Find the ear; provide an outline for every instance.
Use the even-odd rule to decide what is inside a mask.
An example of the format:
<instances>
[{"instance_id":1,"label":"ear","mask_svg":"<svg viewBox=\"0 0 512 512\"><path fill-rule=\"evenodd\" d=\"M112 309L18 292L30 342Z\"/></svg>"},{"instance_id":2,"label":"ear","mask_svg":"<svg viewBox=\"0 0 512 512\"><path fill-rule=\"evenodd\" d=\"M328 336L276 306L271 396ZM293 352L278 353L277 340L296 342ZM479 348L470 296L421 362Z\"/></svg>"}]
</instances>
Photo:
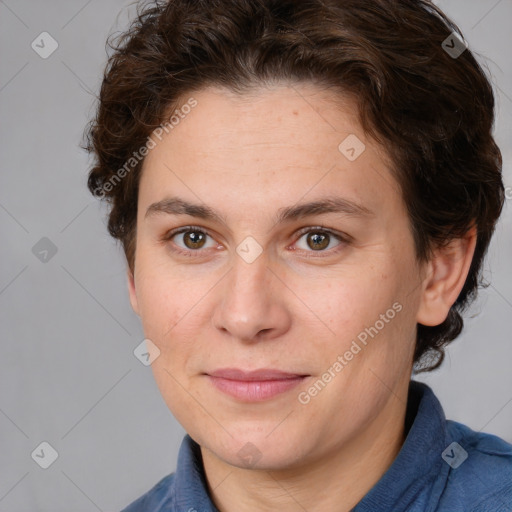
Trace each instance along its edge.
<instances>
[{"instance_id":1,"label":"ear","mask_svg":"<svg viewBox=\"0 0 512 512\"><path fill-rule=\"evenodd\" d=\"M452 305L453 305L460 293L466 280L471 264L476 244L476 228L474 225L463 237L452 240L448 245L436 249L433 256L427 265L426 277L423 282L423 290L417 316L417 322L426 326L435 326L441 324L446 318Z\"/></svg>"},{"instance_id":2,"label":"ear","mask_svg":"<svg viewBox=\"0 0 512 512\"><path fill-rule=\"evenodd\" d=\"M136 292L134 278L134 276L128 266L127 270L127 274L128 288L130 302L133 310L136 314L140 316L139 312L138 303Z\"/></svg>"}]
</instances>

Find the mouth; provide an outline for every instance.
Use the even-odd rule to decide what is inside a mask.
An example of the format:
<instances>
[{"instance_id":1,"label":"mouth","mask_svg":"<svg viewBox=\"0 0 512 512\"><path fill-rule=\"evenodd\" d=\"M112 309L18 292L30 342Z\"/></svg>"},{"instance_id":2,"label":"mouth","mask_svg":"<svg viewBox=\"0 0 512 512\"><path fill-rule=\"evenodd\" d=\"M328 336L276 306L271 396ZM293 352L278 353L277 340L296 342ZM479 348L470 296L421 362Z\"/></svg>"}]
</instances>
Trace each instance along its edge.
<instances>
[{"instance_id":1,"label":"mouth","mask_svg":"<svg viewBox=\"0 0 512 512\"><path fill-rule=\"evenodd\" d=\"M310 375L286 372L280 370L270 369L262 369L251 371L245 371L240 369L230 368L226 368L213 371L205 374L212 385L223 393L243 402L259 402L264 401L291 390L297 386L306 379Z\"/></svg>"}]
</instances>

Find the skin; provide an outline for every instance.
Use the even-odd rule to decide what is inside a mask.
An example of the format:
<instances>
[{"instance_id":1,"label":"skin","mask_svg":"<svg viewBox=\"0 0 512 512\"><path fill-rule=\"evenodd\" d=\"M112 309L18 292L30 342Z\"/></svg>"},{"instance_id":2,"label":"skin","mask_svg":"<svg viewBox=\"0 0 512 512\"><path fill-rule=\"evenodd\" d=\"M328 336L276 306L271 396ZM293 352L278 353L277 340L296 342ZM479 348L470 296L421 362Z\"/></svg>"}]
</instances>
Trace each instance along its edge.
<instances>
[{"instance_id":1,"label":"skin","mask_svg":"<svg viewBox=\"0 0 512 512\"><path fill-rule=\"evenodd\" d=\"M354 102L308 84L280 84L239 96L222 88L206 88L192 95L199 104L146 156L139 189L135 273L127 272L131 305L141 319L145 335L160 349L160 356L151 364L156 382L170 411L201 448L210 496L221 512L351 510L381 477L397 455L405 438L404 421L417 324L436 325L443 321L464 284L474 250L475 231L437 251L431 261L420 264L415 256L412 234L399 188L390 171L390 154L362 132ZM270 368L310 375L300 386L264 402L248 403L231 398L212 386L204 373L223 367L249 369ZM341 213L316 214L276 225L273 218L281 208L329 196L345 197L371 210L373 215L357 216ZM298 394L307 390L347 351L360 332L376 323L397 302L403 307L307 404L299 403ZM225 218L226 224L185 215L157 214L145 216L149 205L173 195L190 202L208 205ZM350 134L354 134L367 146L358 158L350 162L337 147ZM189 233L162 240L171 229L196 225L208 234L203 245L195 249ZM240 257L235 248L251 235L263 251L251 264ZM319 227L351 236L350 242L340 242L332 235L321 249L311 239ZM248 442L256 455L252 461L243 460L238 453ZM189 256L174 253L172 247L184 250ZM311 228L310 234L297 234L301 228Z\"/></svg>"}]
</instances>

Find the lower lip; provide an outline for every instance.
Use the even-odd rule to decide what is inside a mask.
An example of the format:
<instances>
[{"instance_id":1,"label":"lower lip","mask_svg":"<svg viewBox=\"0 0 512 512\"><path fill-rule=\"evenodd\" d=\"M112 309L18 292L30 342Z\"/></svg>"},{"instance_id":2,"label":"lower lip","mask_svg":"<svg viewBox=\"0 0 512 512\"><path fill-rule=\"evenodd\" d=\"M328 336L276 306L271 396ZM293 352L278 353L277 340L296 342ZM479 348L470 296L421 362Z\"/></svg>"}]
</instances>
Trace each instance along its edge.
<instances>
[{"instance_id":1,"label":"lower lip","mask_svg":"<svg viewBox=\"0 0 512 512\"><path fill-rule=\"evenodd\" d=\"M306 377L299 377L287 379L260 381L238 381L217 377L207 376L215 387L226 394L238 399L249 402L257 402L267 400L277 395L292 389L302 382Z\"/></svg>"}]
</instances>

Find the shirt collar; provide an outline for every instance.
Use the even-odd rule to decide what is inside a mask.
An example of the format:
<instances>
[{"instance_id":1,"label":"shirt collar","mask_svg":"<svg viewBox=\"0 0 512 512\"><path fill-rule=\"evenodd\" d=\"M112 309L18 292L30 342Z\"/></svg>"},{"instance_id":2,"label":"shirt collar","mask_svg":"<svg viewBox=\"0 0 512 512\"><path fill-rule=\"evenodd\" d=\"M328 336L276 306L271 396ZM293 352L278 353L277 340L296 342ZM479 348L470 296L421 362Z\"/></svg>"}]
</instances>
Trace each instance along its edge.
<instances>
[{"instance_id":1,"label":"shirt collar","mask_svg":"<svg viewBox=\"0 0 512 512\"><path fill-rule=\"evenodd\" d=\"M406 417L413 420L404 443L392 464L371 490L366 494L353 510L353 512L373 512L377 510L384 512L396 510L406 510L419 494L430 488L429 497L430 502L436 503L442 493L449 471L449 466L443 461L441 454L448 444L447 439L446 419L441 405L429 386L422 382L410 380Z\"/></svg>"},{"instance_id":2,"label":"shirt collar","mask_svg":"<svg viewBox=\"0 0 512 512\"><path fill-rule=\"evenodd\" d=\"M177 467L174 483L176 500L176 510L208 512L218 512L218 510L214 505L209 496L200 447L188 434L186 434L181 445L178 456Z\"/></svg>"}]
</instances>

